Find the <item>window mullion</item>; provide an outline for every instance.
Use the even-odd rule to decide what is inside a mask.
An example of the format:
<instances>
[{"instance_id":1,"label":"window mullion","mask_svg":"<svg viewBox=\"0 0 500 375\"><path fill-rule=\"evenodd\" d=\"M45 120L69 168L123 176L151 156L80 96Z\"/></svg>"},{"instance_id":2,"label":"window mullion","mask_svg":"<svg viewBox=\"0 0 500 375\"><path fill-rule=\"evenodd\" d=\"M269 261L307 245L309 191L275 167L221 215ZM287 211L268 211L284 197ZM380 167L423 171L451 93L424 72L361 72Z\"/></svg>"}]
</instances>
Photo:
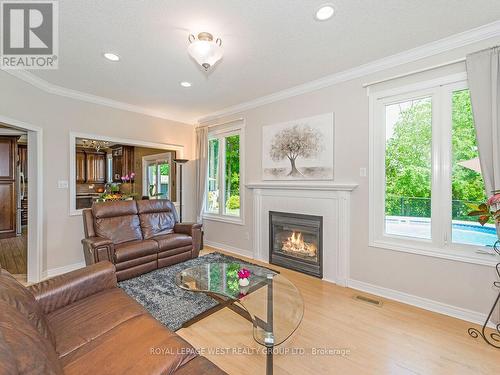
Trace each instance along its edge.
<instances>
[{"instance_id":1,"label":"window mullion","mask_svg":"<svg viewBox=\"0 0 500 375\"><path fill-rule=\"evenodd\" d=\"M431 239L434 246L440 247L443 243L442 227L443 227L441 218L442 214L441 204L442 204L441 190L442 178L442 132L442 106L441 93L440 89L437 89L432 96L432 135L431 139L432 149L432 153L431 202Z\"/></svg>"},{"instance_id":2,"label":"window mullion","mask_svg":"<svg viewBox=\"0 0 500 375\"><path fill-rule=\"evenodd\" d=\"M221 136L219 139L219 164L220 168L219 173L219 187L220 191L219 202L219 215L223 215L224 210L225 190L225 185L224 181L225 171L226 166L225 155L225 137Z\"/></svg>"},{"instance_id":3,"label":"window mullion","mask_svg":"<svg viewBox=\"0 0 500 375\"><path fill-rule=\"evenodd\" d=\"M452 160L452 92L448 86L444 86L440 88L441 96L441 105L442 109L441 124L441 128L442 140L441 145L442 151L441 174L442 178L441 185L441 215L442 231L441 235L442 243L442 247L449 247L452 242L452 172L451 168Z\"/></svg>"}]
</instances>

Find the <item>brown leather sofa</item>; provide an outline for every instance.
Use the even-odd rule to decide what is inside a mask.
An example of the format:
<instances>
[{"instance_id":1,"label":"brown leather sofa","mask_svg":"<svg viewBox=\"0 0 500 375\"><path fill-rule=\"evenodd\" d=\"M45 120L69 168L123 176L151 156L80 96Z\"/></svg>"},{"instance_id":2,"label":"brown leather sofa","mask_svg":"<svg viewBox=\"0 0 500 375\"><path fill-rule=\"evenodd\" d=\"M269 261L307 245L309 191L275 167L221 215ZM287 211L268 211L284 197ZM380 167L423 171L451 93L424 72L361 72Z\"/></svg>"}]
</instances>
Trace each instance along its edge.
<instances>
[{"instance_id":1,"label":"brown leather sofa","mask_svg":"<svg viewBox=\"0 0 500 375\"><path fill-rule=\"evenodd\" d=\"M120 201L95 203L92 208L83 211L85 237L82 241L85 258L87 266L103 260L110 260L116 267L116 273L119 281L134 277L153 270L198 257L201 245L201 224L191 223L179 223L175 207L170 200L146 200L138 201Z\"/></svg>"},{"instance_id":2,"label":"brown leather sofa","mask_svg":"<svg viewBox=\"0 0 500 375\"><path fill-rule=\"evenodd\" d=\"M0 269L0 375L19 375L23 374L44 375L60 374L75 375L90 374L94 375L131 374L221 375L225 373L207 359L198 355L195 349L175 333L170 331L153 318L144 308L118 288L114 266L107 261L52 278L26 288L14 279L7 271Z\"/></svg>"}]
</instances>

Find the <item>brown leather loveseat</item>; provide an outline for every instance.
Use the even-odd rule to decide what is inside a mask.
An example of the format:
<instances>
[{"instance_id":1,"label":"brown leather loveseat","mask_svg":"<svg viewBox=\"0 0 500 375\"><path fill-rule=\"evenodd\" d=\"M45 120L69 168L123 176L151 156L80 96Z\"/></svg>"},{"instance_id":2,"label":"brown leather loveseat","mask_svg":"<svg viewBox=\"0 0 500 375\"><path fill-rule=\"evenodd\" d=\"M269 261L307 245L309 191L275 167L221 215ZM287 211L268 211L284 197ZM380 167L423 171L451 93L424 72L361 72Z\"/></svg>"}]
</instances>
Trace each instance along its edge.
<instances>
[{"instance_id":1,"label":"brown leather loveseat","mask_svg":"<svg viewBox=\"0 0 500 375\"><path fill-rule=\"evenodd\" d=\"M201 244L201 225L194 223L179 223L177 213L174 204L168 200L146 200L138 201L118 201L95 203L92 208L83 211L85 237L82 241L85 258L87 266L103 260L110 260L116 267L116 274L119 281L131 278L150 271L187 260L198 256Z\"/></svg>"},{"instance_id":2,"label":"brown leather loveseat","mask_svg":"<svg viewBox=\"0 0 500 375\"><path fill-rule=\"evenodd\" d=\"M155 320L142 306L123 292L117 285L114 266L108 262L102 262L44 281L26 288L14 279L7 271L0 269L0 374L5 375L114 375L174 374L179 375L220 375L225 373L207 359L198 355L196 351L190 344Z\"/></svg>"}]
</instances>

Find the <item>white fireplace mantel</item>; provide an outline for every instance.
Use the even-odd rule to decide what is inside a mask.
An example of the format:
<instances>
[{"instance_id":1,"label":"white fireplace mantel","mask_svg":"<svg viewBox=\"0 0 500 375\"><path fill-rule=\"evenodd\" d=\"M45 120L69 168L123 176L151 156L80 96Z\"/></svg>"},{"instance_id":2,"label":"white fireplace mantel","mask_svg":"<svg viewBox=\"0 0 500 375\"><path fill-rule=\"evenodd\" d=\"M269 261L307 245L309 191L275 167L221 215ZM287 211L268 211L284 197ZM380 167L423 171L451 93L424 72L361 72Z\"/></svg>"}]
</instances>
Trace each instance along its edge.
<instances>
[{"instance_id":1,"label":"white fireplace mantel","mask_svg":"<svg viewBox=\"0 0 500 375\"><path fill-rule=\"evenodd\" d=\"M253 197L254 257L267 262L269 258L269 211L276 211L323 216L323 279L334 282L345 287L349 278L350 242L350 198L352 191L359 185L352 183L332 183L310 182L306 183L286 181L284 182L261 182L249 183L244 186L253 190Z\"/></svg>"},{"instance_id":2,"label":"white fireplace mantel","mask_svg":"<svg viewBox=\"0 0 500 375\"><path fill-rule=\"evenodd\" d=\"M306 183L300 182L292 182L288 181L286 182L255 182L247 183L245 186L250 189L272 189L295 190L310 190L333 191L352 191L359 185L354 183L324 183L312 182Z\"/></svg>"}]
</instances>

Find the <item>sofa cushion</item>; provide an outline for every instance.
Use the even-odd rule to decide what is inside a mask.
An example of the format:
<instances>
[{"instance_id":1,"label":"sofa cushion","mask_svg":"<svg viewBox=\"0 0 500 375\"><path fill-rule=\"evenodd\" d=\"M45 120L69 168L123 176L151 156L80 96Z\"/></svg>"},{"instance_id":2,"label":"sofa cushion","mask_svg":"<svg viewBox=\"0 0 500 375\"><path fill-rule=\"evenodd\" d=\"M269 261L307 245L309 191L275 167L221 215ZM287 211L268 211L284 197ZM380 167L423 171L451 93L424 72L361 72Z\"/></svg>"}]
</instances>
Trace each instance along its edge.
<instances>
[{"instance_id":1,"label":"sofa cushion","mask_svg":"<svg viewBox=\"0 0 500 375\"><path fill-rule=\"evenodd\" d=\"M188 246L192 246L192 237L185 234L179 233L172 233L166 235L155 237L154 240L158 243L159 251L163 251Z\"/></svg>"},{"instance_id":2,"label":"sofa cushion","mask_svg":"<svg viewBox=\"0 0 500 375\"><path fill-rule=\"evenodd\" d=\"M110 201L97 203L92 206L92 213L95 219L118 217L121 216L137 215L138 213L136 202L133 200L126 201Z\"/></svg>"},{"instance_id":3,"label":"sofa cushion","mask_svg":"<svg viewBox=\"0 0 500 375\"><path fill-rule=\"evenodd\" d=\"M113 288L101 292L64 307L49 314L48 319L53 329L54 334L56 338L56 350L60 357L63 357L131 318L147 313L143 307L124 293L120 288Z\"/></svg>"},{"instance_id":4,"label":"sofa cushion","mask_svg":"<svg viewBox=\"0 0 500 375\"><path fill-rule=\"evenodd\" d=\"M32 293L21 284L11 275L7 271L0 268L0 300L15 308L28 319L31 324L46 338L50 340L52 344L56 344L54 338L41 307L36 301Z\"/></svg>"},{"instance_id":5,"label":"sofa cushion","mask_svg":"<svg viewBox=\"0 0 500 375\"><path fill-rule=\"evenodd\" d=\"M158 245L156 241L150 240L137 240L119 244L115 246L115 260L117 263L126 261L150 255L158 253Z\"/></svg>"},{"instance_id":6,"label":"sofa cushion","mask_svg":"<svg viewBox=\"0 0 500 375\"><path fill-rule=\"evenodd\" d=\"M32 325L25 315L5 301L0 301L0 368L2 374L17 374L50 375L63 374L61 366L54 348L49 340L39 333L37 329ZM10 372L3 372L4 368Z\"/></svg>"},{"instance_id":7,"label":"sofa cushion","mask_svg":"<svg viewBox=\"0 0 500 375\"><path fill-rule=\"evenodd\" d=\"M119 244L124 242L142 239L142 235L139 218L137 214L137 207L135 201L114 201L97 203L93 205L92 210L95 219L94 228L96 236L109 239L115 244Z\"/></svg>"},{"instance_id":8,"label":"sofa cushion","mask_svg":"<svg viewBox=\"0 0 500 375\"><path fill-rule=\"evenodd\" d=\"M144 238L149 239L156 236L172 233L177 220L177 215L175 207L171 201L167 200L145 200L141 201L137 201L137 207L140 219L140 224Z\"/></svg>"},{"instance_id":9,"label":"sofa cushion","mask_svg":"<svg viewBox=\"0 0 500 375\"><path fill-rule=\"evenodd\" d=\"M171 374L197 355L195 349L174 333L168 330L157 321L149 315L142 315L128 320L76 350L61 359L65 375L96 374L128 374L132 375L143 374Z\"/></svg>"}]
</instances>

